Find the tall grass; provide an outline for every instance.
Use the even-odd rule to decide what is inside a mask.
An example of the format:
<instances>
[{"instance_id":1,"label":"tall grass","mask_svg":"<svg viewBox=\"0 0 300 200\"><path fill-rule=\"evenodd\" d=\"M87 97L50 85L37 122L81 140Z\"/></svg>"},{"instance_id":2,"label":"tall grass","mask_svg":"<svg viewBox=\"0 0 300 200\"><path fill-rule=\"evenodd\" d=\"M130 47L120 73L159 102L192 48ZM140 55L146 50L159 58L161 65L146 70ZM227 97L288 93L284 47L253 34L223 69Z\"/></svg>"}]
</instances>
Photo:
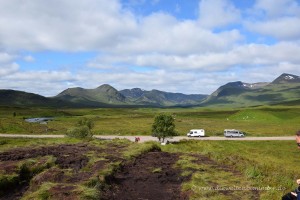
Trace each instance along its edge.
<instances>
[{"instance_id":1,"label":"tall grass","mask_svg":"<svg viewBox=\"0 0 300 200\"><path fill-rule=\"evenodd\" d=\"M168 146L164 146L163 149L170 152L192 153L205 155L209 157L220 165L229 166L234 170L238 170L243 175L240 179L241 183L244 180L248 181L253 187L270 187L270 190L264 190L260 191L260 199L279 199L285 193L290 191L296 187L295 180L300 177L298 169L299 162L297 158L299 151L296 147L295 142L287 141L221 141L185 141L178 144L173 144ZM200 184L204 177L201 176L201 173L195 173L192 180L194 185ZM209 174L213 179L222 180L224 173L214 174L219 172L215 170L211 170ZM226 178L229 183L236 178L232 175Z\"/></svg>"}]
</instances>

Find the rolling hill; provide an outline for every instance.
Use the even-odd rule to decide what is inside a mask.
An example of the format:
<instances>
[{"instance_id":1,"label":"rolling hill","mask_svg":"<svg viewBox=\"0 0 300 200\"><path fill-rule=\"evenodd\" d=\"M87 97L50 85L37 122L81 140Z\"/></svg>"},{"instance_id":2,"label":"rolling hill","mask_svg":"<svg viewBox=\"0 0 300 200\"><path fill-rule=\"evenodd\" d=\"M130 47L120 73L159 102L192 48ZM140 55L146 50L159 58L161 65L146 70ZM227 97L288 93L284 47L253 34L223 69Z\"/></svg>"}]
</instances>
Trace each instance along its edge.
<instances>
[{"instance_id":1,"label":"rolling hill","mask_svg":"<svg viewBox=\"0 0 300 200\"><path fill-rule=\"evenodd\" d=\"M101 107L106 107L109 105L115 106L116 105L127 105L126 98L114 88L108 84L104 84L94 89L87 89L76 87L78 88L71 88L67 89L60 93L56 96L53 98L56 99L63 100L84 106Z\"/></svg>"},{"instance_id":2,"label":"rolling hill","mask_svg":"<svg viewBox=\"0 0 300 200\"><path fill-rule=\"evenodd\" d=\"M76 105L69 102L58 99L54 99L31 93L23 92L24 91L6 90L0 90L0 105L3 106L16 106L45 107L57 107L58 105L61 107L76 107Z\"/></svg>"}]
</instances>

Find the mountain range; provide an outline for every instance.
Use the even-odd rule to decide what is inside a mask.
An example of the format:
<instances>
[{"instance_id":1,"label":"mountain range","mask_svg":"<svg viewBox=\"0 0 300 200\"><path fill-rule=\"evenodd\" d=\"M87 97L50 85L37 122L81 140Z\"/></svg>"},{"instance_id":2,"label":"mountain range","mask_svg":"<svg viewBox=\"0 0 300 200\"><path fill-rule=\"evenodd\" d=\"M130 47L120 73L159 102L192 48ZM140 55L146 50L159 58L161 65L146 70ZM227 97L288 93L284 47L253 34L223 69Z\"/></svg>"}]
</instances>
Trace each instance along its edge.
<instances>
[{"instance_id":1,"label":"mountain range","mask_svg":"<svg viewBox=\"0 0 300 200\"><path fill-rule=\"evenodd\" d=\"M94 89L72 88L67 89L62 92L53 98L74 103L84 106L93 106L98 107L110 105L114 107L119 106L125 107L128 106L148 106L157 107L180 106L191 106L199 104L208 95L202 95L198 94L192 95L188 95L180 93L175 93L165 92L157 90L146 91L139 88L127 89L119 91L107 84L105 84Z\"/></svg>"},{"instance_id":2,"label":"mountain range","mask_svg":"<svg viewBox=\"0 0 300 200\"><path fill-rule=\"evenodd\" d=\"M140 88L126 89L119 91L107 84L102 85L94 89L86 89L78 87L74 88L68 88L57 95L53 97L44 97L40 95L21 91L9 90L0 90L0 105L9 106L26 106L49 107L163 107L182 106L186 107L191 106L206 106L229 107L242 107L263 105L278 104L299 105L300 101L300 77L295 75L284 73L270 83L263 82L259 83L246 83L239 81L228 83L220 87L210 95L198 94L188 94L166 92L153 89L149 91Z\"/></svg>"},{"instance_id":3,"label":"mountain range","mask_svg":"<svg viewBox=\"0 0 300 200\"><path fill-rule=\"evenodd\" d=\"M297 104L298 100L300 100L300 77L295 75L284 73L270 83L265 83L267 82L249 84L240 81L228 83L220 87L203 101L201 102L201 106L220 106L229 107L227 106L236 107L244 107L261 105L280 104Z\"/></svg>"}]
</instances>

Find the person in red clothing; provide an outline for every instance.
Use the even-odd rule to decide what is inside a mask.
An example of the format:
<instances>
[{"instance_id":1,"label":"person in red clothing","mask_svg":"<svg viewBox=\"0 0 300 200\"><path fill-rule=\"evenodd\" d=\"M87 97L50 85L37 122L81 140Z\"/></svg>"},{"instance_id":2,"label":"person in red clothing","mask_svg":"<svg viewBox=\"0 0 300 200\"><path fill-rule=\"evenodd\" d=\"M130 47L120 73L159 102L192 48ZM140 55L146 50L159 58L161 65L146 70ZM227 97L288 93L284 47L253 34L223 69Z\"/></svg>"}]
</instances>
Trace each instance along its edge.
<instances>
[{"instance_id":1,"label":"person in red clothing","mask_svg":"<svg viewBox=\"0 0 300 200\"><path fill-rule=\"evenodd\" d=\"M300 130L296 132L296 142L299 149L300 149Z\"/></svg>"}]
</instances>

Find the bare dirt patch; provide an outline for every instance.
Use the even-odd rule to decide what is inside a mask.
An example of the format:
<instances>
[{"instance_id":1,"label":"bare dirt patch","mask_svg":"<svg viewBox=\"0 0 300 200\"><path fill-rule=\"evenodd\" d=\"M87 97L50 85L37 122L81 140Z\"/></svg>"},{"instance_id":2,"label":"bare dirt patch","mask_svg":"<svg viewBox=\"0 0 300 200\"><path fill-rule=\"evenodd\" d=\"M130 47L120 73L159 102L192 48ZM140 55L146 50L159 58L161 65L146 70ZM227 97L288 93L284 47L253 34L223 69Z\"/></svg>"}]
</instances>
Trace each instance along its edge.
<instances>
[{"instance_id":1,"label":"bare dirt patch","mask_svg":"<svg viewBox=\"0 0 300 200\"><path fill-rule=\"evenodd\" d=\"M103 192L102 197L103 200L130 200L134 199L155 200L159 199L168 200L183 200L188 199L188 195L181 192L181 185L184 181L184 177L180 177L181 170L173 168L180 155L164 152L156 151L154 152L149 152L136 158L133 162L128 163L123 166L118 173L108 179L107 184L111 185L110 189Z\"/></svg>"}]
</instances>

